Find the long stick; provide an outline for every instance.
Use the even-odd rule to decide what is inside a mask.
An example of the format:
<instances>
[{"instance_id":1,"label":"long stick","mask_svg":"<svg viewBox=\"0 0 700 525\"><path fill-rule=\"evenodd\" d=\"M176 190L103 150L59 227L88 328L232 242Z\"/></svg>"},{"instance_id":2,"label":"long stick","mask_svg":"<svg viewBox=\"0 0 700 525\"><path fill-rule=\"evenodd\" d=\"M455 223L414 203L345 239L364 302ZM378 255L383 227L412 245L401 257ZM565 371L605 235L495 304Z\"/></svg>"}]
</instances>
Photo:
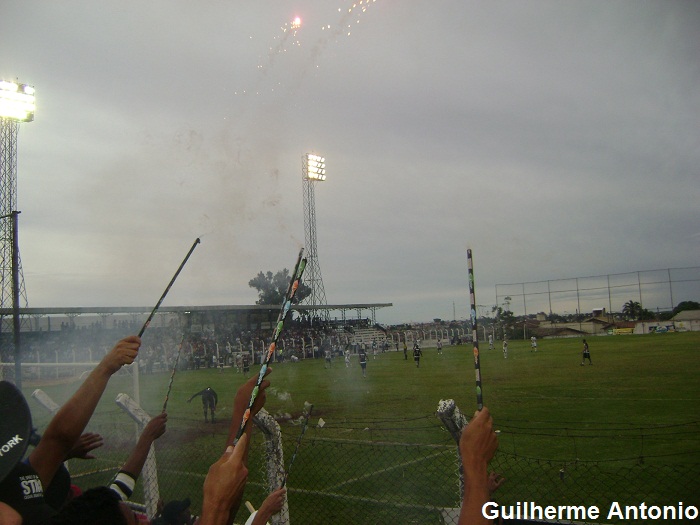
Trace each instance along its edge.
<instances>
[{"instance_id":1,"label":"long stick","mask_svg":"<svg viewBox=\"0 0 700 525\"><path fill-rule=\"evenodd\" d=\"M156 305L151 312L148 318L138 334L139 337L141 337L149 325L153 317L159 308L169 291L173 284L189 258L196 247L201 241L198 237L194 242L192 246L169 283Z\"/></svg>"},{"instance_id":2,"label":"long stick","mask_svg":"<svg viewBox=\"0 0 700 525\"><path fill-rule=\"evenodd\" d=\"M309 408L304 421L301 432L298 438L294 452L290 461L289 467L286 471L281 487L285 486L290 472L293 465L299 449L301 442L306 430L311 413L313 409L313 403Z\"/></svg>"},{"instance_id":3,"label":"long stick","mask_svg":"<svg viewBox=\"0 0 700 525\"><path fill-rule=\"evenodd\" d=\"M289 312L295 295L301 281L301 277L306 266L307 260L303 257L303 247L299 253L297 261L287 290L285 302L282 304L275 327L271 343L257 379L256 384L252 391L250 400L247 408L244 413L239 429L234 440L234 446L242 435L250 418L251 411L258 394L260 386L266 373L270 361L275 351L277 342L284 326L284 322Z\"/></svg>"},{"instance_id":4,"label":"long stick","mask_svg":"<svg viewBox=\"0 0 700 525\"><path fill-rule=\"evenodd\" d=\"M182 349L186 335L184 332L181 341L179 345L175 363L172 370L170 377L167 391L162 409L162 413L166 412L167 405L171 391L175 374L177 369Z\"/></svg>"},{"instance_id":5,"label":"long stick","mask_svg":"<svg viewBox=\"0 0 700 525\"><path fill-rule=\"evenodd\" d=\"M472 252L470 248L467 251L470 300L471 312L472 336L476 384L476 391L477 409L481 410L483 406L482 385L480 369L480 359L478 343L477 320L476 302L474 288L474 278Z\"/></svg>"}]
</instances>

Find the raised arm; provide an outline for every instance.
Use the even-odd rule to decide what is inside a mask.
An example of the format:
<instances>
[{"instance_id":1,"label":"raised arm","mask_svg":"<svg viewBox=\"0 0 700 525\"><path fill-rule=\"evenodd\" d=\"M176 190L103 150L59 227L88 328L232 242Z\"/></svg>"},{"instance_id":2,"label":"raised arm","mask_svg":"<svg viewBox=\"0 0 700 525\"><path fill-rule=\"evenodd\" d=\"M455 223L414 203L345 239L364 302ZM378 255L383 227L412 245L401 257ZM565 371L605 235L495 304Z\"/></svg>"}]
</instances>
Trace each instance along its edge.
<instances>
[{"instance_id":1,"label":"raised arm","mask_svg":"<svg viewBox=\"0 0 700 525\"><path fill-rule=\"evenodd\" d=\"M224 525L228 523L231 509L237 501L241 501L248 474L248 470L243 460L243 456L247 451L249 434L244 433L235 447L229 445L221 458L211 466L205 479L203 489L203 495L202 514L197 525Z\"/></svg>"},{"instance_id":2,"label":"raised arm","mask_svg":"<svg viewBox=\"0 0 700 525\"><path fill-rule=\"evenodd\" d=\"M234 401L233 413L227 441L227 445L233 445L234 440L242 422L244 414L248 407L253 390L257 382L258 376L254 375L238 389ZM241 452L242 464L247 468L248 460L249 446L252 430L252 417L257 414L264 405L266 397L265 390L270 384L270 380L264 379L260 386L258 394L251 410L249 422L243 435L247 435L246 445ZM232 524L242 501L242 490L240 494L231 506L229 518L226 523ZM272 369L268 368L265 375L266 377L271 373Z\"/></svg>"},{"instance_id":3,"label":"raised arm","mask_svg":"<svg viewBox=\"0 0 700 525\"><path fill-rule=\"evenodd\" d=\"M29 462L39 476L43 486L48 486L60 465L79 438L93 414L111 376L124 365L131 364L137 356L141 341L138 336L130 336L119 341L97 366L68 401L63 405L52 419L38 444L29 457Z\"/></svg>"},{"instance_id":4,"label":"raised arm","mask_svg":"<svg viewBox=\"0 0 700 525\"><path fill-rule=\"evenodd\" d=\"M498 446L498 440L492 426L492 419L487 408L483 407L482 411L477 411L472 419L462 432L459 447L462 461L464 477L464 496L458 525L490 525L490 520L484 517L482 511L483 505L490 500L488 465Z\"/></svg>"},{"instance_id":5,"label":"raised arm","mask_svg":"<svg viewBox=\"0 0 700 525\"><path fill-rule=\"evenodd\" d=\"M164 434L166 429L167 417L167 413L161 413L151 419L142 432L133 450L112 483L111 488L119 494L123 501L131 497L136 481L141 473L149 452L151 446L154 441Z\"/></svg>"},{"instance_id":6,"label":"raised arm","mask_svg":"<svg viewBox=\"0 0 700 525\"><path fill-rule=\"evenodd\" d=\"M280 512L284 505L286 493L286 488L282 487L270 493L261 505L254 518L251 525L265 525L270 519L274 515Z\"/></svg>"},{"instance_id":7,"label":"raised arm","mask_svg":"<svg viewBox=\"0 0 700 525\"><path fill-rule=\"evenodd\" d=\"M189 398L187 402L189 403L190 402L196 397L202 395L204 392L204 390L201 391L194 394Z\"/></svg>"}]
</instances>

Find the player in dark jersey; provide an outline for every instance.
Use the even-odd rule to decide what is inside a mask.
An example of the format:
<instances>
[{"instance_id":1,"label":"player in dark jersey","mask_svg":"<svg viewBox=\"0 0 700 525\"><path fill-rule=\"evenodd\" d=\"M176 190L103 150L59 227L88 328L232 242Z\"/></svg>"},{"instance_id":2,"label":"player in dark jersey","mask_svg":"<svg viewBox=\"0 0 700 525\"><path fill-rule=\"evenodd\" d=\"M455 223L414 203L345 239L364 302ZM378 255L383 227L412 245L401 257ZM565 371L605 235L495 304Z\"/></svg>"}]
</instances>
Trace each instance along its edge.
<instances>
[{"instance_id":1,"label":"player in dark jersey","mask_svg":"<svg viewBox=\"0 0 700 525\"><path fill-rule=\"evenodd\" d=\"M359 361L361 366L363 378L367 375L366 374L367 354L364 348L361 348L358 355L359 357Z\"/></svg>"},{"instance_id":2,"label":"player in dark jersey","mask_svg":"<svg viewBox=\"0 0 700 525\"><path fill-rule=\"evenodd\" d=\"M420 365L420 357L422 356L422 352L418 342L417 340L414 344L413 353L414 360L416 364L417 367L421 366Z\"/></svg>"},{"instance_id":3,"label":"player in dark jersey","mask_svg":"<svg viewBox=\"0 0 700 525\"><path fill-rule=\"evenodd\" d=\"M589 360L589 364L592 365L592 361L590 355L589 348L588 344L584 338L583 341L583 346L582 359L581 366L585 366L584 365L585 358Z\"/></svg>"},{"instance_id":4,"label":"player in dark jersey","mask_svg":"<svg viewBox=\"0 0 700 525\"><path fill-rule=\"evenodd\" d=\"M211 414L211 422L214 423L215 419L215 410L218 403L218 397L215 391L211 387L207 387L207 388L199 392L194 394L187 400L189 404L195 396L202 396L202 400L204 417L205 423L208 422L208 412L212 413Z\"/></svg>"}]
</instances>

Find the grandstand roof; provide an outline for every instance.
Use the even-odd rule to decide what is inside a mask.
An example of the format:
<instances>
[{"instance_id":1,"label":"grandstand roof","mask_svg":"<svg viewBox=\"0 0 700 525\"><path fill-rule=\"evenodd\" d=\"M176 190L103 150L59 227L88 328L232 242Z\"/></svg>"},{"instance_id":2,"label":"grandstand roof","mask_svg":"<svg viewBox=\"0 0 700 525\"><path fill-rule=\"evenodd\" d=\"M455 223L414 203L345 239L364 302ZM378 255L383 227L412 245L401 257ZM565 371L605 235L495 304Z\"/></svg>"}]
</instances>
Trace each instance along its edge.
<instances>
[{"instance_id":1,"label":"grandstand roof","mask_svg":"<svg viewBox=\"0 0 700 525\"><path fill-rule=\"evenodd\" d=\"M32 308L19 308L19 315L42 315L93 314L130 314L147 313L152 310L154 306L140 307L122 307L115 306L111 307L54 307ZM220 305L198 306L161 306L158 311L162 313L171 313L211 311L252 310L277 310L282 305ZM317 305L295 304L292 309L300 312L312 310L338 310L342 311L353 310L376 309L394 306L393 303L355 303L351 304ZM9 316L13 314L13 308L0 308L0 316Z\"/></svg>"}]
</instances>

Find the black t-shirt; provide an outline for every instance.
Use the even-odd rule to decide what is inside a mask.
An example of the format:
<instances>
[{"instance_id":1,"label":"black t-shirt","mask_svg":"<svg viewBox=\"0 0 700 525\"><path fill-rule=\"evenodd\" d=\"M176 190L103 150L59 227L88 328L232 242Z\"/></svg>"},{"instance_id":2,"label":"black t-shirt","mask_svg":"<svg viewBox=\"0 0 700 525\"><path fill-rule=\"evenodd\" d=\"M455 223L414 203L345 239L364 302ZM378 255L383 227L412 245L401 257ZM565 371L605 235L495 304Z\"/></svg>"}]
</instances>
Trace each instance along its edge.
<instances>
[{"instance_id":1,"label":"black t-shirt","mask_svg":"<svg viewBox=\"0 0 700 525\"><path fill-rule=\"evenodd\" d=\"M46 502L41 482L38 475L28 462L23 462L18 463L0 484L0 500L12 507L21 515L23 525L37 525L43 523L56 513Z\"/></svg>"}]
</instances>

